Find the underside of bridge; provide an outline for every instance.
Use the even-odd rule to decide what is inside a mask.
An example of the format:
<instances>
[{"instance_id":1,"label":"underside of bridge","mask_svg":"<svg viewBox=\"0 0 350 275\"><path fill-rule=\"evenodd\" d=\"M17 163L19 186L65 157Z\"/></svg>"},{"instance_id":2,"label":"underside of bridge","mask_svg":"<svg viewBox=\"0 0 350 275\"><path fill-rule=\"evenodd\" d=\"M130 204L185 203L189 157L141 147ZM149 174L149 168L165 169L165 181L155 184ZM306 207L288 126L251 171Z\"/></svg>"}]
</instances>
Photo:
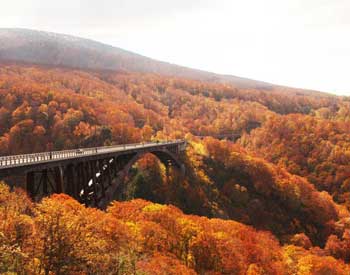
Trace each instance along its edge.
<instances>
[{"instance_id":1,"label":"underside of bridge","mask_svg":"<svg viewBox=\"0 0 350 275\"><path fill-rule=\"evenodd\" d=\"M178 169L184 174L184 166L180 161L178 157L178 149L175 147L168 149L162 148L158 150L141 152L134 152L126 153L114 156L109 156L92 159L84 159L72 163L62 164L55 166L44 167L26 172L26 186L28 194L35 200L38 200L45 196L55 193L66 193L80 202L90 207L97 207L104 210L110 202L116 197L116 193L124 181L129 172L130 168L141 158L148 153L155 155L165 166L167 170L172 167Z\"/></svg>"}]
</instances>

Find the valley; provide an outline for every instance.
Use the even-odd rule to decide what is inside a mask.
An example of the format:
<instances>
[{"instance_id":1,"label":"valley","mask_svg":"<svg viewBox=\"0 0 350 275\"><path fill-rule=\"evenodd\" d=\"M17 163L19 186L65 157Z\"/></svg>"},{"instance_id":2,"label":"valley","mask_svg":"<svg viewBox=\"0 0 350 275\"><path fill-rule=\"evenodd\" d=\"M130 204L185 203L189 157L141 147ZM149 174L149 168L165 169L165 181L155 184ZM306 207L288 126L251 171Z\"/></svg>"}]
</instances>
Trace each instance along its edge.
<instances>
[{"instance_id":1,"label":"valley","mask_svg":"<svg viewBox=\"0 0 350 275\"><path fill-rule=\"evenodd\" d=\"M106 211L84 206L66 194L55 194L33 202L20 187L26 188L23 181L5 178L0 188L0 272L9 271L20 274L44 274L50 270L59 274L349 274L350 247L350 98L319 92L284 87L250 80L195 71L148 59L108 46L86 40L40 32L0 30L0 156L95 148L140 143L187 140L186 150L179 157L186 171L184 175L173 167L167 168L156 154L144 154L131 166L127 176L116 192Z\"/></svg>"}]
</instances>

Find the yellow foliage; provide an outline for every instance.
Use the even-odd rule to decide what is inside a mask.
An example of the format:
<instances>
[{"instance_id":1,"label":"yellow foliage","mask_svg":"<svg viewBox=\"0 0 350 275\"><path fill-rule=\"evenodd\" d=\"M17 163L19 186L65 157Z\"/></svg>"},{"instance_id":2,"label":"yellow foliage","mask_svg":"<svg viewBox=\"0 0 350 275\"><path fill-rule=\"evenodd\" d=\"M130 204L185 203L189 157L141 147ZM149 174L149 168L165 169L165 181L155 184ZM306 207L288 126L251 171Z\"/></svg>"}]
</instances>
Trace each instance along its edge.
<instances>
[{"instance_id":1,"label":"yellow foliage","mask_svg":"<svg viewBox=\"0 0 350 275\"><path fill-rule=\"evenodd\" d=\"M144 207L143 207L142 211L147 212L155 212L160 211L166 208L166 206L165 205L155 204L157 203L152 203L148 205Z\"/></svg>"}]
</instances>

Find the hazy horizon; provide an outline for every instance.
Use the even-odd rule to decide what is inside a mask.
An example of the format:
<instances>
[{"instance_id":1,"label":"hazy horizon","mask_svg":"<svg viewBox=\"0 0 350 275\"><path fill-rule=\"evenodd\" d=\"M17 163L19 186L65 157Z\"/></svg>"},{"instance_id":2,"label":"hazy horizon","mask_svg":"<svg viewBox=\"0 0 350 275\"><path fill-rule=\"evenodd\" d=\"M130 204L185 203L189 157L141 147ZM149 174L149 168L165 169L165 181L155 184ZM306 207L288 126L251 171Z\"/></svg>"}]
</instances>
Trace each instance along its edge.
<instances>
[{"instance_id":1,"label":"hazy horizon","mask_svg":"<svg viewBox=\"0 0 350 275\"><path fill-rule=\"evenodd\" d=\"M350 6L349 2L342 0L333 1L299 0L290 0L282 2L275 0L269 0L262 2L257 0L239 1L231 1L225 0L215 3L207 0L181 1L176 2L155 0L145 2L133 0L125 1L121 0L115 1L104 0L100 1L63 0L58 3L50 3L33 0L23 2L16 0L4 4L0 14L0 27L33 29L67 34L91 39L159 60L216 73L233 75L288 86L322 91L344 95L350 95L350 85L347 74L347 64L350 64L350 39L347 35L350 24L346 11Z\"/></svg>"}]
</instances>

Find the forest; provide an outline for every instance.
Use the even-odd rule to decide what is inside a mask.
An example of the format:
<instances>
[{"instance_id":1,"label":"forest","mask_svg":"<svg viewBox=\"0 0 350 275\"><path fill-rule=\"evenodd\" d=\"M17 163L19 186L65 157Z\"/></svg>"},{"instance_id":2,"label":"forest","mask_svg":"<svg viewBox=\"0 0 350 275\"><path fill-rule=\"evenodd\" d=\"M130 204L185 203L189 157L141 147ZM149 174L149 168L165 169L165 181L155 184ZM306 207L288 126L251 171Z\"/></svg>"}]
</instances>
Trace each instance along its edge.
<instances>
[{"instance_id":1,"label":"forest","mask_svg":"<svg viewBox=\"0 0 350 275\"><path fill-rule=\"evenodd\" d=\"M0 225L1 255L0 272L14 272L20 274L83 274L233 274L346 274L350 271L346 264L327 255L337 247L334 242L324 250L312 246L305 234L298 234L294 236L291 244L281 246L276 238L271 233L258 231L251 227L232 221L185 215L179 209L172 206L153 203L139 199L126 202L113 202L106 212L91 208L87 208L65 195L56 195L43 199L39 204L33 204L21 190L10 192L8 187L2 184L0 188L1 217L3 221ZM311 273L301 273L306 271Z\"/></svg>"},{"instance_id":2,"label":"forest","mask_svg":"<svg viewBox=\"0 0 350 275\"><path fill-rule=\"evenodd\" d=\"M186 166L186 177L180 177L174 169L166 178L163 164L152 155L147 155L134 166L121 194L105 211L85 207L64 194L53 195L38 202L31 201L21 188L21 184L13 184L13 178L0 186L0 273L19 274L349 274L350 248L350 99L319 93L302 94L297 90L244 88L222 83L207 82L149 74L71 69L25 64L4 63L0 67L0 155L7 155L166 139L185 138L189 144L183 160Z\"/></svg>"}]
</instances>

